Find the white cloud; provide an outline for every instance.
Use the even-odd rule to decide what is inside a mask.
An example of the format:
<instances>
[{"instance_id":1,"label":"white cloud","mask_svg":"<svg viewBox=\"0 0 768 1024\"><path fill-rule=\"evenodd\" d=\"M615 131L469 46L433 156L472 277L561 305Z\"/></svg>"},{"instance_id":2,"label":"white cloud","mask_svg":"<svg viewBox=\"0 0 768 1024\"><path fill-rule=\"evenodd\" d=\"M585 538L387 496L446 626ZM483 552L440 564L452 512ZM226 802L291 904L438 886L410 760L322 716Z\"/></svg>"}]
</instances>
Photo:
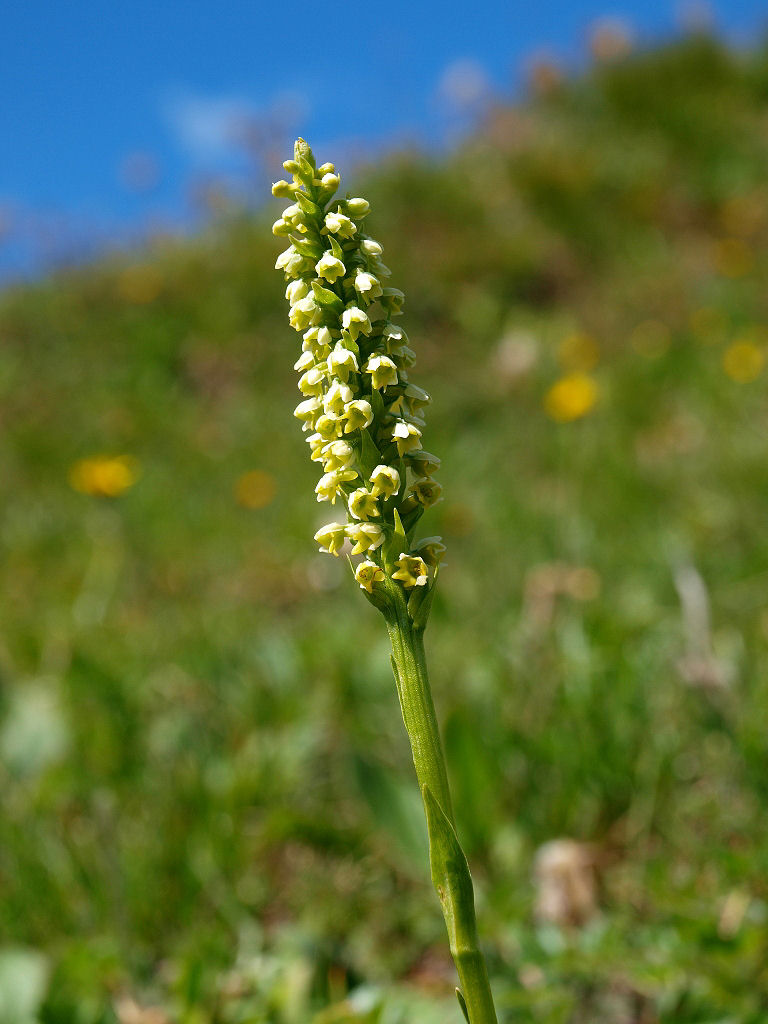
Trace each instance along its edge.
<instances>
[{"instance_id":1,"label":"white cloud","mask_svg":"<svg viewBox=\"0 0 768 1024\"><path fill-rule=\"evenodd\" d=\"M234 95L209 95L181 92L171 96L163 104L163 113L177 141L194 161L207 164L218 163L237 154L246 139L252 136L256 130L265 134L282 132L291 133L296 123L306 116L308 103L300 94L282 93L276 96L266 105L259 105L246 97Z\"/></svg>"},{"instance_id":2,"label":"white cloud","mask_svg":"<svg viewBox=\"0 0 768 1024\"><path fill-rule=\"evenodd\" d=\"M463 58L454 61L446 66L440 78L438 86L438 95L444 103L456 112L465 112L474 108L485 100L491 92L491 84L488 74L481 63L471 58Z\"/></svg>"}]
</instances>

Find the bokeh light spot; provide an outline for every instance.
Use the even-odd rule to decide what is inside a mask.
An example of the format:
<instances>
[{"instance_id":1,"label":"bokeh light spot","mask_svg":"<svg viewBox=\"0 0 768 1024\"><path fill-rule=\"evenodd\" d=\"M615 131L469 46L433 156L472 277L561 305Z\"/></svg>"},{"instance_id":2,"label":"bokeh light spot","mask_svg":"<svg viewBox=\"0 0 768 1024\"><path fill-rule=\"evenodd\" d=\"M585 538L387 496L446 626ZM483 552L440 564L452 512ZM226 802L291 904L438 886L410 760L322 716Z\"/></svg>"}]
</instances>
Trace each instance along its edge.
<instances>
[{"instance_id":1,"label":"bokeh light spot","mask_svg":"<svg viewBox=\"0 0 768 1024\"><path fill-rule=\"evenodd\" d=\"M235 483L235 496L239 505L251 509L260 509L265 507L273 501L276 491L276 482L273 476L263 470L251 470L241 475Z\"/></svg>"},{"instance_id":2,"label":"bokeh light spot","mask_svg":"<svg viewBox=\"0 0 768 1024\"><path fill-rule=\"evenodd\" d=\"M732 380L738 383L747 383L756 379L763 370L765 360L764 351L751 340L734 341L723 353L722 365L725 372Z\"/></svg>"}]
</instances>

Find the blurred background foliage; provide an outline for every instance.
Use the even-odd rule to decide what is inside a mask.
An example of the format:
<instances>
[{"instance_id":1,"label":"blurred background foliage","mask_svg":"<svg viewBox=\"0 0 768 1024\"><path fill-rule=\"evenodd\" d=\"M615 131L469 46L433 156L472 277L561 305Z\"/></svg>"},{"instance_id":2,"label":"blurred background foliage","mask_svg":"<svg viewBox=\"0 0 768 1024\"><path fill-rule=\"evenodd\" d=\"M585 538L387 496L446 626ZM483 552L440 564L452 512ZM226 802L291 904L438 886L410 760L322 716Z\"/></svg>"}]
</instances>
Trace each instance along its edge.
<instances>
[{"instance_id":1,"label":"blurred background foliage","mask_svg":"<svg viewBox=\"0 0 768 1024\"><path fill-rule=\"evenodd\" d=\"M555 66L537 65L525 103L496 106L450 155L398 152L347 175L345 185L372 200L371 228L408 299L404 322L419 354L416 380L433 394L427 446L442 457L445 501L430 513L429 533L442 533L450 550L428 636L434 688L502 1022L738 1024L768 1020L768 845L766 841L768 694L768 409L765 361L768 348L768 49L736 54L702 34L650 52L626 53L608 40L586 75L565 81ZM294 419L296 338L287 323L269 212L228 213L192 242L158 238L145 249L9 290L0 298L0 459L3 469L0 653L0 1021L4 1024L407 1024L458 1020L443 927L427 877L423 820L390 672L383 625L353 587L343 563L315 553L311 534L327 516L313 502L314 471Z\"/></svg>"}]
</instances>

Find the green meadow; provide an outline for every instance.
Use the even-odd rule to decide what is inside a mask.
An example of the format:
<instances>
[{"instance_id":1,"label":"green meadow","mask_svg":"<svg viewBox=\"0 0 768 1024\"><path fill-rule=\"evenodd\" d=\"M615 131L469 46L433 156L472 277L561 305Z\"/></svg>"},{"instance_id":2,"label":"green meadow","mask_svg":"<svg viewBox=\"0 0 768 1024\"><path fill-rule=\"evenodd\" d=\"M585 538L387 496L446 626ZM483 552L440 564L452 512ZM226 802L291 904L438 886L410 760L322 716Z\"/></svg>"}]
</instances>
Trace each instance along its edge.
<instances>
[{"instance_id":1,"label":"green meadow","mask_svg":"<svg viewBox=\"0 0 768 1024\"><path fill-rule=\"evenodd\" d=\"M764 1024L768 1002L768 48L739 53L695 34L667 47L601 61L571 80L541 65L519 105L497 104L453 152L398 151L343 172L343 189L371 200L368 224L407 299L402 322L419 357L412 378L432 394L424 445L442 459L443 502L426 513L423 534L440 534L449 548L426 640L461 835L475 881L480 929L502 1024ZM297 335L289 329L271 225L282 205L272 199L260 213L230 210L193 240L166 239L2 293L0 316L0 1024L443 1024L460 1020L442 920L428 878L425 828L381 622L352 581L346 561L319 554L311 536L329 516L313 497L317 473L295 419ZM548 875L541 847L566 838L575 858Z\"/></svg>"}]
</instances>

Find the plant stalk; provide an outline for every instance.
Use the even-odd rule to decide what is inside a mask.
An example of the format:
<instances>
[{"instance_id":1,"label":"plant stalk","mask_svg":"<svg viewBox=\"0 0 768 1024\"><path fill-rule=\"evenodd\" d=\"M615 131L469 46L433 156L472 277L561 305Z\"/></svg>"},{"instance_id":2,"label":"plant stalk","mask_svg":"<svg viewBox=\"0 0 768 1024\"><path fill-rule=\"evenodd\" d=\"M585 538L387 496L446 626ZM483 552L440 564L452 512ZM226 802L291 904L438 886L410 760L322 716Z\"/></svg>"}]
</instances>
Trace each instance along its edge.
<instances>
[{"instance_id":1,"label":"plant stalk","mask_svg":"<svg viewBox=\"0 0 768 1024\"><path fill-rule=\"evenodd\" d=\"M460 980L459 1002L470 1024L498 1024L484 958L478 945L472 884L465 856L457 838L446 768L427 670L423 640L424 627L414 625L403 597L399 593L384 612L392 648L392 661L404 723L409 737L415 769L424 802L429 834L432 877L443 910L449 937L451 952Z\"/></svg>"}]
</instances>

